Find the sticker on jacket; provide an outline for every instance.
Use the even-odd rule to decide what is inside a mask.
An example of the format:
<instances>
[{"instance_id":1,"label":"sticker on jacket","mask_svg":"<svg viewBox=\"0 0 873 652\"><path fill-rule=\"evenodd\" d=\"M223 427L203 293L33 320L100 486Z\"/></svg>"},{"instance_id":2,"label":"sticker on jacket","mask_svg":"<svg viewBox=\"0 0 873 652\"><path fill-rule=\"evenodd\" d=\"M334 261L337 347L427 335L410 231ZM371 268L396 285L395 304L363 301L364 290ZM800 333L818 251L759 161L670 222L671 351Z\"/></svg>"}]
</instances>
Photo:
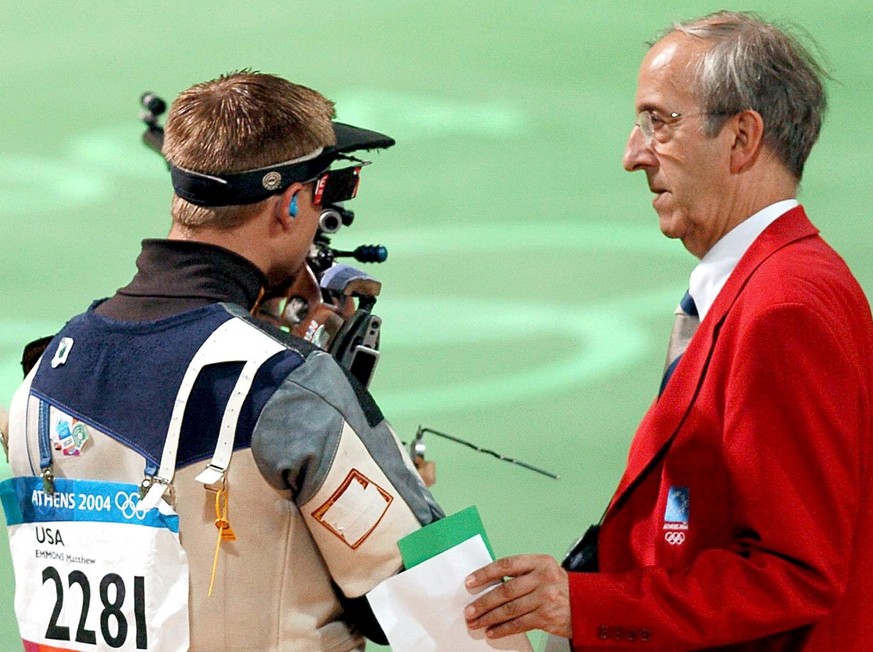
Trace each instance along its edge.
<instances>
[{"instance_id":1,"label":"sticker on jacket","mask_svg":"<svg viewBox=\"0 0 873 652\"><path fill-rule=\"evenodd\" d=\"M352 549L358 548L375 529L393 500L391 495L357 470L353 468L340 485L325 503L312 512L313 517Z\"/></svg>"},{"instance_id":2,"label":"sticker on jacket","mask_svg":"<svg viewBox=\"0 0 873 652\"><path fill-rule=\"evenodd\" d=\"M64 337L59 342L54 356L51 362L52 368L56 368L66 363L74 343L73 339L68 337Z\"/></svg>"},{"instance_id":3,"label":"sticker on jacket","mask_svg":"<svg viewBox=\"0 0 873 652\"><path fill-rule=\"evenodd\" d=\"M51 439L54 450L60 453L65 457L76 457L80 456L83 450L90 441L88 430L85 424L75 419L62 416L53 422L53 427L51 431Z\"/></svg>"},{"instance_id":4,"label":"sticker on jacket","mask_svg":"<svg viewBox=\"0 0 873 652\"><path fill-rule=\"evenodd\" d=\"M685 541L688 528L690 512L689 503L689 491L688 487L671 486L668 491L663 528L665 532L664 539L671 545L682 545Z\"/></svg>"}]
</instances>

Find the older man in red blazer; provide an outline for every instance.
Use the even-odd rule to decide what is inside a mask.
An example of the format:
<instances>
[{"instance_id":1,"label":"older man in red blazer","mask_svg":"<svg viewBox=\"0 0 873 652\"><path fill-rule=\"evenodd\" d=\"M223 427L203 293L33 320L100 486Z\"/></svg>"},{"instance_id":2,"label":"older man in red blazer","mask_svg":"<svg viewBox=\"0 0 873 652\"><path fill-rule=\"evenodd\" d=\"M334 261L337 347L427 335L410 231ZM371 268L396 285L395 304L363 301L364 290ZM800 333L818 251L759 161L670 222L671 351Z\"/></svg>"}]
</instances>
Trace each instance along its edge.
<instances>
[{"instance_id":1,"label":"older man in red blazer","mask_svg":"<svg viewBox=\"0 0 873 652\"><path fill-rule=\"evenodd\" d=\"M539 628L569 639L573 649L852 651L873 650L873 324L867 299L843 261L820 237L795 198L805 160L819 133L825 98L819 66L796 40L752 15L721 12L675 27L650 48L641 65L636 102L638 119L627 143L625 169L645 171L663 234L678 239L702 261L691 275L689 297L681 305L700 324L636 433L624 475L600 526L594 572L567 571L546 555L525 555L499 560L468 578L471 588L505 576L511 579L467 608L468 625L494 637Z\"/></svg>"}]
</instances>

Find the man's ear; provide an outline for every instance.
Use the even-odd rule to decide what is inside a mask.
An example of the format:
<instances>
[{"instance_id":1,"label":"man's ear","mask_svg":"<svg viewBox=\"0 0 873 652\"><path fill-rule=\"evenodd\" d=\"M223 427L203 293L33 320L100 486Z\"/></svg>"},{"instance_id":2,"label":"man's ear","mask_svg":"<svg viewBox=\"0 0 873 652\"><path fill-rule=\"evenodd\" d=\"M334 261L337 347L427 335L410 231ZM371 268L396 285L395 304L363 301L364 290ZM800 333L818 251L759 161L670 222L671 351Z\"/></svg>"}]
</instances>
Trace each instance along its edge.
<instances>
[{"instance_id":1,"label":"man's ear","mask_svg":"<svg viewBox=\"0 0 873 652\"><path fill-rule=\"evenodd\" d=\"M764 129L764 124L761 115L756 111L750 109L742 112L733 117L728 125L732 130L734 138L730 156L730 172L737 173L747 171L756 161L762 148Z\"/></svg>"},{"instance_id":2,"label":"man's ear","mask_svg":"<svg viewBox=\"0 0 873 652\"><path fill-rule=\"evenodd\" d=\"M283 229L291 229L299 211L298 201L301 202L303 184L299 183L295 183L290 186L280 195L280 199L275 206L275 217Z\"/></svg>"}]
</instances>

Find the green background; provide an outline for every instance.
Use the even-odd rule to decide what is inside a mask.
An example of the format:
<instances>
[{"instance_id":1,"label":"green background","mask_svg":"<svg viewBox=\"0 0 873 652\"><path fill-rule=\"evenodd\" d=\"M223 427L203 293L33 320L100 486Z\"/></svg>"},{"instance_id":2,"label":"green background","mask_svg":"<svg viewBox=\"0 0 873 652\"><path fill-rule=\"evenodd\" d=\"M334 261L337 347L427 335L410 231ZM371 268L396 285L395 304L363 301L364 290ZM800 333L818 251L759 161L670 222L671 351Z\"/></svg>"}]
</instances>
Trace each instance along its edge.
<instances>
[{"instance_id":1,"label":"green background","mask_svg":"<svg viewBox=\"0 0 873 652\"><path fill-rule=\"evenodd\" d=\"M558 482L429 435L426 440L440 476L433 492L449 513L476 503L498 555L539 551L559 557L589 523L598 519L621 474L628 443L657 387L675 303L696 260L660 235L643 175L623 172L620 159L633 118L636 71L647 40L669 23L723 8L722 3L704 1L642 2L397 1L83 2L3 2L0 173L0 404L6 405L20 378L18 363L24 342L55 331L70 316L129 281L142 237L162 237L169 228L170 187L163 163L140 144L139 95L149 89L169 99L191 84L246 66L312 86L336 101L339 119L392 134L399 143L364 171L353 226L333 238L340 249L380 241L391 250L387 264L371 270L384 284L376 312L383 317L382 358L371 389L404 441L421 423L561 474ZM731 6L802 25L815 36L835 81L830 86L831 107L820 142L809 160L800 198L827 239L843 254L868 292L873 289L871 108L873 5L869 0L844 0L836 6L812 0L776 0ZM12 579L5 539L0 536L0 651L19 649L12 611ZM10 473L0 455L0 479Z\"/></svg>"}]
</instances>

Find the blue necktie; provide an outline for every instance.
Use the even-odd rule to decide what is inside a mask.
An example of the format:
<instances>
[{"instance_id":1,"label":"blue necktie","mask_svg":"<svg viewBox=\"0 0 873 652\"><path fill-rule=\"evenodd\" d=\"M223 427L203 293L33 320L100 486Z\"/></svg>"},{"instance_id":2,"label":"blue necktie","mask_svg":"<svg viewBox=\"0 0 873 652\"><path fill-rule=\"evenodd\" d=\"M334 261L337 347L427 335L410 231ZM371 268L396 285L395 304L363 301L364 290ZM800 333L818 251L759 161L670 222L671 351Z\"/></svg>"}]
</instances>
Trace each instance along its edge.
<instances>
[{"instance_id":1,"label":"blue necktie","mask_svg":"<svg viewBox=\"0 0 873 652\"><path fill-rule=\"evenodd\" d=\"M675 310L675 317L674 324L670 339L664 373L659 391L659 396L661 395L700 323L697 308L691 295L686 291Z\"/></svg>"}]
</instances>

